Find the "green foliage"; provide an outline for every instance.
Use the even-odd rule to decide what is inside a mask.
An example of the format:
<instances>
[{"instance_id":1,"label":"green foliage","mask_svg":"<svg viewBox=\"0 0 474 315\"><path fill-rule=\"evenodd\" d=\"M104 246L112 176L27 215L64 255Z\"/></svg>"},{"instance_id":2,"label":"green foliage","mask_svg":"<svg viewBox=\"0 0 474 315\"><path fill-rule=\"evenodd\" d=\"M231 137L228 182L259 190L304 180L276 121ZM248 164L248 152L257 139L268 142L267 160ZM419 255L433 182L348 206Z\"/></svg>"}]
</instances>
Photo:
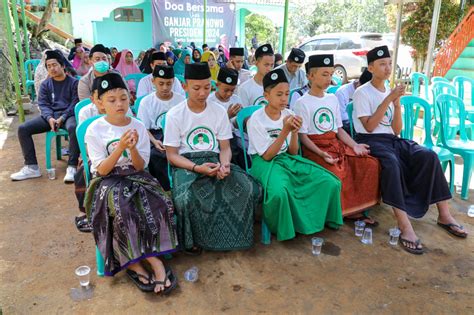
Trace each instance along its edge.
<instances>
[{"instance_id":1,"label":"green foliage","mask_svg":"<svg viewBox=\"0 0 474 315\"><path fill-rule=\"evenodd\" d=\"M415 60L425 60L426 58L428 46L434 7L434 0L423 0L416 4L416 8L409 18L402 24L402 41L406 44L412 46L415 50ZM448 38L457 25L459 16L459 6L449 0L443 0L442 2L436 40L436 48L442 45L443 41Z\"/></svg>"},{"instance_id":2,"label":"green foliage","mask_svg":"<svg viewBox=\"0 0 474 315\"><path fill-rule=\"evenodd\" d=\"M251 41L255 34L257 35L257 39L260 44L266 43L270 43L275 46L277 43L278 33L272 21L268 18L262 15L256 14L251 14L246 17L245 22L246 46L251 48Z\"/></svg>"},{"instance_id":3,"label":"green foliage","mask_svg":"<svg viewBox=\"0 0 474 315\"><path fill-rule=\"evenodd\" d=\"M383 0L355 0L333 1L316 1L309 3L307 1L301 0L297 1L296 8L290 13L290 31L288 35L288 44L292 46L301 40L302 37L309 37L323 33L334 32L377 32L384 33L390 31L388 20L393 19L393 10L385 11Z\"/></svg>"}]
</instances>

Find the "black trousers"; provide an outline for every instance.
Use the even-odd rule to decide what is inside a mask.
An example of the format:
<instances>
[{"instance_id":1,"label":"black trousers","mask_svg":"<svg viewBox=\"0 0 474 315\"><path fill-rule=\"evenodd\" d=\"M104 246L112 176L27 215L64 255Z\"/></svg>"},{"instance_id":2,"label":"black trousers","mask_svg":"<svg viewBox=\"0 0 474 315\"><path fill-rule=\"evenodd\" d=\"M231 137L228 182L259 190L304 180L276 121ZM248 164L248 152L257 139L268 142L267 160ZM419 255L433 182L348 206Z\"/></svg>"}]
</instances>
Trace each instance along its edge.
<instances>
[{"instance_id":1,"label":"black trousers","mask_svg":"<svg viewBox=\"0 0 474 315\"><path fill-rule=\"evenodd\" d=\"M24 159L25 165L38 165L34 143L32 136L36 134L44 133L52 130L49 124L43 117L39 116L26 122L19 126L18 131L18 135ZM68 132L69 136L69 155L68 166L78 166L79 148L76 136L76 121L74 116L70 116L63 124L61 128L65 128Z\"/></svg>"}]
</instances>

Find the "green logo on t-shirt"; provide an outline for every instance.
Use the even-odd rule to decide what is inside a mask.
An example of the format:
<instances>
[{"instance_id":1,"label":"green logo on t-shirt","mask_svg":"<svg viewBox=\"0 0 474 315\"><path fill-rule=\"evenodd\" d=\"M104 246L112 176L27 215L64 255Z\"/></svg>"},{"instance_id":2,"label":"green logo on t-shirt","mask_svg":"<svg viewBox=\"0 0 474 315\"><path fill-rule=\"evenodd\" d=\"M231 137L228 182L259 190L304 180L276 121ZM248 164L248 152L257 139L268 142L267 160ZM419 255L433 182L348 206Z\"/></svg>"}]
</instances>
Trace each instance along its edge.
<instances>
[{"instance_id":1,"label":"green logo on t-shirt","mask_svg":"<svg viewBox=\"0 0 474 315\"><path fill-rule=\"evenodd\" d=\"M112 153L113 153L118 146L120 141L120 139L114 139L110 141L109 141L106 146L106 150L109 157ZM122 154L123 157L128 158L128 156L129 156L127 152L129 150L124 150Z\"/></svg>"},{"instance_id":2,"label":"green logo on t-shirt","mask_svg":"<svg viewBox=\"0 0 474 315\"><path fill-rule=\"evenodd\" d=\"M155 124L157 130L162 129L163 120L167 112L164 112L159 115L158 116L155 121Z\"/></svg>"},{"instance_id":3,"label":"green logo on t-shirt","mask_svg":"<svg viewBox=\"0 0 474 315\"><path fill-rule=\"evenodd\" d=\"M384 126L391 126L391 124L393 120L393 112L391 107L389 106L387 110L384 115L384 116L381 121L380 124Z\"/></svg>"},{"instance_id":4,"label":"green logo on t-shirt","mask_svg":"<svg viewBox=\"0 0 474 315\"><path fill-rule=\"evenodd\" d=\"M335 123L334 119L334 115L330 109L326 107L320 107L315 113L313 117L313 121L315 128L319 131L323 133L334 130Z\"/></svg>"},{"instance_id":5,"label":"green logo on t-shirt","mask_svg":"<svg viewBox=\"0 0 474 315\"><path fill-rule=\"evenodd\" d=\"M213 151L216 146L216 142L214 133L208 128L200 126L192 130L188 135L186 139L188 146L194 151Z\"/></svg>"},{"instance_id":6,"label":"green logo on t-shirt","mask_svg":"<svg viewBox=\"0 0 474 315\"><path fill-rule=\"evenodd\" d=\"M267 132L269 135L273 140L274 141L277 139L281 132L281 129L270 129L272 130L267 130ZM283 152L287 150L288 146L288 143L286 138L279 152Z\"/></svg>"}]
</instances>

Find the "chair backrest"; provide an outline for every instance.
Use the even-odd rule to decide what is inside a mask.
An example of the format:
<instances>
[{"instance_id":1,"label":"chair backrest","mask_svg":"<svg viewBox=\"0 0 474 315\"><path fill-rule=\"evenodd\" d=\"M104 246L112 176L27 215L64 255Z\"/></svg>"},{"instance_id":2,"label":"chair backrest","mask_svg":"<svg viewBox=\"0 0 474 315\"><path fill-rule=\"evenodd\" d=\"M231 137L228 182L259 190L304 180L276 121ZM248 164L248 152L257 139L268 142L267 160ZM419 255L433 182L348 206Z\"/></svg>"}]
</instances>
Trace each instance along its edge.
<instances>
[{"instance_id":1,"label":"chair backrest","mask_svg":"<svg viewBox=\"0 0 474 315\"><path fill-rule=\"evenodd\" d=\"M175 75L176 80L177 78L183 85L185 82L185 80L183 75Z\"/></svg>"},{"instance_id":2,"label":"chair backrest","mask_svg":"<svg viewBox=\"0 0 474 315\"><path fill-rule=\"evenodd\" d=\"M93 122L97 119L103 116L104 115L99 115L87 119L76 127L76 135L80 150L83 162L86 184L86 188L89 184L90 179L89 176L90 173L89 168L89 163L87 151L85 142L84 140L87 129L90 125Z\"/></svg>"},{"instance_id":3,"label":"chair backrest","mask_svg":"<svg viewBox=\"0 0 474 315\"><path fill-rule=\"evenodd\" d=\"M136 115L138 114L139 107L142 100L145 96L146 96L148 95L144 95L140 97L139 97L136 99L132 108L132 112Z\"/></svg>"},{"instance_id":4,"label":"chair backrest","mask_svg":"<svg viewBox=\"0 0 474 315\"><path fill-rule=\"evenodd\" d=\"M466 133L465 126L466 115L463 101L458 97L454 95L448 94L443 94L438 96L435 103L441 113L440 135L442 144L449 149L448 140L449 140L450 117L454 117L459 118L459 130L460 138L463 142L468 140Z\"/></svg>"},{"instance_id":5,"label":"chair backrest","mask_svg":"<svg viewBox=\"0 0 474 315\"><path fill-rule=\"evenodd\" d=\"M404 112L403 115L403 134L401 135L403 138L413 140L414 132L414 128L418 119L419 114L421 108L424 113L424 123L425 139L423 145L427 147L433 147L433 142L431 134L431 107L429 103L424 99L420 97L416 96L403 96L400 98L400 102L403 107Z\"/></svg>"},{"instance_id":6,"label":"chair backrest","mask_svg":"<svg viewBox=\"0 0 474 315\"><path fill-rule=\"evenodd\" d=\"M256 75L257 71L258 73L258 68L254 65L250 67L249 70L251 72L252 76Z\"/></svg>"},{"instance_id":7,"label":"chair backrest","mask_svg":"<svg viewBox=\"0 0 474 315\"><path fill-rule=\"evenodd\" d=\"M433 83L432 88L433 104L435 104L436 100L439 95L446 94L456 95L456 90L454 86L449 83L448 83L440 81ZM441 121L440 120L439 114L440 116L439 108L436 106L434 106L434 117L437 122Z\"/></svg>"},{"instance_id":8,"label":"chair backrest","mask_svg":"<svg viewBox=\"0 0 474 315\"><path fill-rule=\"evenodd\" d=\"M92 103L90 99L88 98L87 98L80 101L75 105L74 111L77 124L79 120L79 113L82 108Z\"/></svg>"},{"instance_id":9,"label":"chair backrest","mask_svg":"<svg viewBox=\"0 0 474 315\"><path fill-rule=\"evenodd\" d=\"M268 101L262 96L254 100L254 103L251 105L255 106L258 105L263 106L268 105Z\"/></svg>"},{"instance_id":10,"label":"chair backrest","mask_svg":"<svg viewBox=\"0 0 474 315\"><path fill-rule=\"evenodd\" d=\"M135 83L135 87L138 88L138 83L139 85L140 80L146 76L147 76L147 74L141 73L133 73L135 74L130 74L124 77L125 81L133 80Z\"/></svg>"},{"instance_id":11,"label":"chair backrest","mask_svg":"<svg viewBox=\"0 0 474 315\"><path fill-rule=\"evenodd\" d=\"M354 137L353 119L352 115L353 113L353 102L349 102L346 107L346 111L348 115L350 125L351 137Z\"/></svg>"},{"instance_id":12,"label":"chair backrest","mask_svg":"<svg viewBox=\"0 0 474 315\"><path fill-rule=\"evenodd\" d=\"M447 79L443 77L436 76L431 78L431 82L432 84L438 82L450 83L451 82Z\"/></svg>"},{"instance_id":13,"label":"chair backrest","mask_svg":"<svg viewBox=\"0 0 474 315\"><path fill-rule=\"evenodd\" d=\"M465 85L466 81L469 85L470 83L471 90L471 94L470 92L471 98L471 106L474 106L474 79L464 76L455 76L453 80L453 84L455 88L457 91L457 96L460 98L464 101L465 91Z\"/></svg>"},{"instance_id":14,"label":"chair backrest","mask_svg":"<svg viewBox=\"0 0 474 315\"><path fill-rule=\"evenodd\" d=\"M26 77L27 79L32 80L34 79L34 72L41 61L40 59L29 59L24 62L24 65Z\"/></svg>"},{"instance_id":15,"label":"chair backrest","mask_svg":"<svg viewBox=\"0 0 474 315\"><path fill-rule=\"evenodd\" d=\"M423 83L425 93L425 98L429 100L429 82L428 78L425 74L418 72L414 72L410 75L412 90L412 95L421 97L421 83Z\"/></svg>"},{"instance_id":16,"label":"chair backrest","mask_svg":"<svg viewBox=\"0 0 474 315\"><path fill-rule=\"evenodd\" d=\"M334 75L332 77L332 81L336 84L334 85L338 87L342 85L342 80L338 77Z\"/></svg>"},{"instance_id":17,"label":"chair backrest","mask_svg":"<svg viewBox=\"0 0 474 315\"><path fill-rule=\"evenodd\" d=\"M335 94L340 87L341 86L334 86L332 85L331 87L330 85L326 91L326 93L331 94Z\"/></svg>"},{"instance_id":18,"label":"chair backrest","mask_svg":"<svg viewBox=\"0 0 474 315\"><path fill-rule=\"evenodd\" d=\"M253 105L255 106L250 106L242 108L238 113L236 118L236 122L238 127L242 143L244 154L245 157L247 156L246 148L245 144L244 129L245 120L249 118L255 111L262 108L262 106L258 105ZM248 165L247 158L245 158L245 168L248 173Z\"/></svg>"}]
</instances>

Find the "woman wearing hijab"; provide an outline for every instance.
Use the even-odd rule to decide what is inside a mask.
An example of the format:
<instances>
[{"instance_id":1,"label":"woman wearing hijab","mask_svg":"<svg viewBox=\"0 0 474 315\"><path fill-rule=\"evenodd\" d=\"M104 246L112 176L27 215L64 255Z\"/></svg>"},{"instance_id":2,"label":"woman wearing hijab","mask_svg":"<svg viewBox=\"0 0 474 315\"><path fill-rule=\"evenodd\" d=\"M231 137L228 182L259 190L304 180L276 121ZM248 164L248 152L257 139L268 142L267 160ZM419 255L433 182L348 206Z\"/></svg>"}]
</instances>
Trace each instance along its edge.
<instances>
[{"instance_id":1,"label":"woman wearing hijab","mask_svg":"<svg viewBox=\"0 0 474 315\"><path fill-rule=\"evenodd\" d=\"M182 50L181 55L179 59L174 65L174 69L175 75L179 75L184 76L185 64L189 64L193 62L192 61L191 57L192 51L189 49L186 48Z\"/></svg>"},{"instance_id":2,"label":"woman wearing hijab","mask_svg":"<svg viewBox=\"0 0 474 315\"><path fill-rule=\"evenodd\" d=\"M169 51L165 54L167 63L170 66L174 66L175 63L178 59L173 52Z\"/></svg>"},{"instance_id":3,"label":"woman wearing hijab","mask_svg":"<svg viewBox=\"0 0 474 315\"><path fill-rule=\"evenodd\" d=\"M135 63L134 61L132 52L127 49L125 49L121 51L121 53L120 58L116 67L115 68L124 78L128 75L130 74L141 73L140 69L138 67ZM126 83L128 83L129 90L133 93L137 92L136 91L136 88L134 80L130 80ZM117 56L118 58L118 53Z\"/></svg>"},{"instance_id":4,"label":"woman wearing hijab","mask_svg":"<svg viewBox=\"0 0 474 315\"><path fill-rule=\"evenodd\" d=\"M199 48L195 48L193 51L192 58L193 62L200 62L201 60L202 54L202 50Z\"/></svg>"},{"instance_id":5,"label":"woman wearing hijab","mask_svg":"<svg viewBox=\"0 0 474 315\"><path fill-rule=\"evenodd\" d=\"M201 62L205 62L208 64L211 74L211 79L215 81L217 81L217 77L220 69L219 65L217 63L215 54L209 51L207 51L203 53L201 58Z\"/></svg>"}]
</instances>

